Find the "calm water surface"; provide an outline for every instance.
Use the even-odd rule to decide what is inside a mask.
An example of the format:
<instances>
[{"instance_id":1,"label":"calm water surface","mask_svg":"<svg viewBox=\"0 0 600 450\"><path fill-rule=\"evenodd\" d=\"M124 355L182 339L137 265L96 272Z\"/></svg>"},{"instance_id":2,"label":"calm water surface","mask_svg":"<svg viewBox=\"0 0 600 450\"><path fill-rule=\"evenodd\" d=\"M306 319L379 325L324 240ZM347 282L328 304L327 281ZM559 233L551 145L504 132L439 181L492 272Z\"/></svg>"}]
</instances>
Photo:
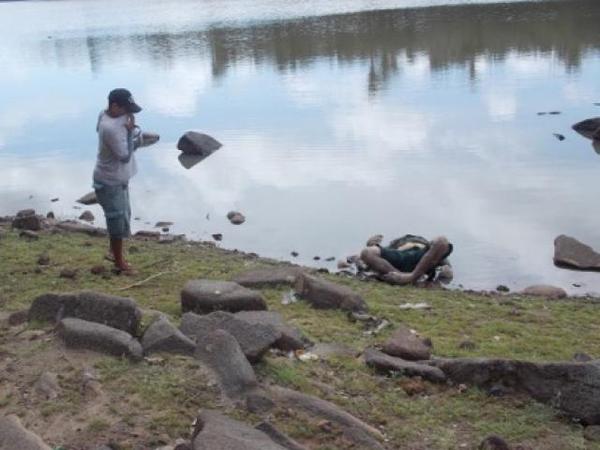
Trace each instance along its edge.
<instances>
[{"instance_id":1,"label":"calm water surface","mask_svg":"<svg viewBox=\"0 0 600 450\"><path fill-rule=\"evenodd\" d=\"M0 2L0 214L11 214L27 206L68 218L79 216L74 200L90 189L96 150L95 121L110 88L128 86L144 109L137 120L144 128L161 133L161 144L138 152L139 173L131 185L136 228L150 228L158 220L174 221L173 232L204 240L217 231L224 234L223 246L288 260L293 249L301 254L297 261L312 265L314 255L343 257L357 252L371 234L382 233L389 239L402 234L447 235L455 244L455 285L490 289L501 283L516 289L532 283L555 283L575 293L600 292L600 275L559 270L552 266L553 239L564 232L600 249L600 216L597 211L600 160L590 143L570 130L571 123L600 114L600 20L600 3L596 0L549 1L504 3L424 0L344 1L156 0L84 1ZM188 128L206 131L225 144L222 150L189 170L180 165L175 143ZM224 216L234 208L248 216L246 224L234 228ZM102 211L95 205L92 210L102 225ZM559 142L552 133L563 133L567 139ZM536 115L548 111L561 111L560 115Z\"/></svg>"}]
</instances>

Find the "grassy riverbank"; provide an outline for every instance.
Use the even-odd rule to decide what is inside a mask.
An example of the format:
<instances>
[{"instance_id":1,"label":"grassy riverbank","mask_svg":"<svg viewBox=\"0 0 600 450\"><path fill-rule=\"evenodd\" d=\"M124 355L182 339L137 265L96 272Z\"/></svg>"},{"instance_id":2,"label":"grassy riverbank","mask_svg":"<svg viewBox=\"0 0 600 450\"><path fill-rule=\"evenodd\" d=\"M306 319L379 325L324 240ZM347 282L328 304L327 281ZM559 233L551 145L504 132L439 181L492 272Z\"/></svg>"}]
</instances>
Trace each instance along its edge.
<instances>
[{"instance_id":1,"label":"grassy riverbank","mask_svg":"<svg viewBox=\"0 0 600 450\"><path fill-rule=\"evenodd\" d=\"M87 449L111 441L125 449L148 449L187 435L198 408L216 407L254 424L259 418L220 404L218 388L192 358L168 355L137 363L86 352L65 351L54 338L50 327L43 325L9 327L3 324L0 330L0 411L22 415L24 424L45 438L49 444L67 449ZM359 359L341 356L324 361L301 361L271 354L255 368L263 381L288 386L330 400L374 426L380 427L389 439L389 448L430 449L474 448L488 434L498 434L511 443L534 449L574 449L593 448L583 440L582 427L556 415L551 408L523 397L490 397L478 389L436 385L407 378L378 376ZM329 279L348 285L366 298L373 314L396 323L403 323L433 340L435 356L492 356L533 360L570 360L577 351L600 356L600 304L574 299L554 300L390 286L379 282L362 282L328 274ZM165 245L150 241L133 241L130 260L139 271L138 276L93 275L89 268L105 263L106 239L74 234L41 234L39 240L28 241L6 227L0 238L0 317L27 307L36 295L50 291L64 292L88 289L134 298L145 311L146 323L154 310L169 314L176 323L180 316L179 292L186 281L195 278L227 279L242 271L276 263L200 244L181 242ZM303 302L285 305L280 301L289 288L262 290L270 309L278 311L315 342L340 342L358 351L386 339L393 326L375 337L365 335L362 325L350 322L340 311L316 311ZM293 410L276 409L271 420L276 426L314 449L348 448L339 434ZM32 386L44 369L58 373L62 394L50 401L34 394ZM99 392L89 392L82 387L81 370L92 366L100 378ZM428 302L432 310L400 310L397 305L407 302ZM64 268L79 269L75 279L58 277ZM461 349L458 344L467 339L475 344L475 349ZM136 287L123 288L156 274L160 275ZM38 265L38 257L47 253L50 265Z\"/></svg>"}]
</instances>

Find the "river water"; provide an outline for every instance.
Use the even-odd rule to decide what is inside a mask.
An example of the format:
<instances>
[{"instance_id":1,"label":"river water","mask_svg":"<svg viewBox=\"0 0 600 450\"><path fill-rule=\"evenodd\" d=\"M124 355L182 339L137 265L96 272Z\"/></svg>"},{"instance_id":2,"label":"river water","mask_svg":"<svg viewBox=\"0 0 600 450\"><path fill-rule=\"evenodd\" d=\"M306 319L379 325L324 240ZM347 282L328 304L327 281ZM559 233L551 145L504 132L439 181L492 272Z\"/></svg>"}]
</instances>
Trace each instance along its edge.
<instances>
[{"instance_id":1,"label":"river water","mask_svg":"<svg viewBox=\"0 0 600 450\"><path fill-rule=\"evenodd\" d=\"M573 122L600 115L600 3L596 0L517 2L506 3L416 0L349 1L231 0L67 0L32 2L0 2L0 216L31 206L42 213L51 210L65 219L79 216L74 200L90 190L96 150L95 122L111 88L127 86L144 109L137 119L143 128L161 133L161 143L138 152L139 173L130 184L136 229L149 229L159 220L174 221L171 232L209 240L212 233L223 233L222 246L333 269L336 265L322 260L331 256L339 258L358 252L368 237L381 232L387 240L409 232L430 237L444 233L454 244L455 286L492 289L500 283L516 289L532 284L552 282L576 294L600 291L600 274L572 272L552 266L553 239L564 232L600 249L600 216L597 211L600 158L588 141L571 131ZM176 142L190 128L207 132L225 144L220 151L188 170L179 163ZM236 228L224 217L229 210L243 211L248 222ZM103 225L101 208L92 206L98 224ZM565 135L561 142L552 133Z\"/></svg>"}]
</instances>

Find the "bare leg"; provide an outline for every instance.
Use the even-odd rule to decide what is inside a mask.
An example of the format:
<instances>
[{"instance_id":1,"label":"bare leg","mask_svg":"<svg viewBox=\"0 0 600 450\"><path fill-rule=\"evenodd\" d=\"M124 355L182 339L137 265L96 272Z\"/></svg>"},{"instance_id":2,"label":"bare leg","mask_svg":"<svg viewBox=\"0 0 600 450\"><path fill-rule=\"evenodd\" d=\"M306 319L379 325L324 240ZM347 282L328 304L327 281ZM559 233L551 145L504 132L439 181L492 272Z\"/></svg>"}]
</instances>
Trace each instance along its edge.
<instances>
[{"instance_id":1,"label":"bare leg","mask_svg":"<svg viewBox=\"0 0 600 450\"><path fill-rule=\"evenodd\" d=\"M449 245L448 240L444 237L438 237L433 240L429 249L423 256L415 268L411 273L403 273L396 271L389 273L384 276L384 280L396 284L408 284L416 282L419 278L433 269L441 262L446 255L449 249Z\"/></svg>"},{"instance_id":2,"label":"bare leg","mask_svg":"<svg viewBox=\"0 0 600 450\"><path fill-rule=\"evenodd\" d=\"M381 249L377 246L371 246L364 249L361 253L361 259L373 270L383 275L392 272L397 272L397 269L393 266L386 260L381 257Z\"/></svg>"},{"instance_id":3,"label":"bare leg","mask_svg":"<svg viewBox=\"0 0 600 450\"><path fill-rule=\"evenodd\" d=\"M110 246L113 256L114 256L115 266L118 270L122 271L128 274L133 272L131 268L125 260L123 253L123 239L111 238L110 241Z\"/></svg>"}]
</instances>

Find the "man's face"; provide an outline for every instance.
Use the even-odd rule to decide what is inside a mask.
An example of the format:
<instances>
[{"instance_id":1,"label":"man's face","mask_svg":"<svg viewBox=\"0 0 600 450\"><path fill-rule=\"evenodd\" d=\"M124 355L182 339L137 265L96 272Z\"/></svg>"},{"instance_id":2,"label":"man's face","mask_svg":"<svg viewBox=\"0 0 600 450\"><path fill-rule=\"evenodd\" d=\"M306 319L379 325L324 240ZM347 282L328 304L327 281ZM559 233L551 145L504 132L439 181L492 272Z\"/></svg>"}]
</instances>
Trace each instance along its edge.
<instances>
[{"instance_id":1,"label":"man's face","mask_svg":"<svg viewBox=\"0 0 600 450\"><path fill-rule=\"evenodd\" d=\"M126 107L121 106L116 103L112 103L109 108L110 112L113 117L118 117L129 113L128 112L125 108Z\"/></svg>"}]
</instances>

